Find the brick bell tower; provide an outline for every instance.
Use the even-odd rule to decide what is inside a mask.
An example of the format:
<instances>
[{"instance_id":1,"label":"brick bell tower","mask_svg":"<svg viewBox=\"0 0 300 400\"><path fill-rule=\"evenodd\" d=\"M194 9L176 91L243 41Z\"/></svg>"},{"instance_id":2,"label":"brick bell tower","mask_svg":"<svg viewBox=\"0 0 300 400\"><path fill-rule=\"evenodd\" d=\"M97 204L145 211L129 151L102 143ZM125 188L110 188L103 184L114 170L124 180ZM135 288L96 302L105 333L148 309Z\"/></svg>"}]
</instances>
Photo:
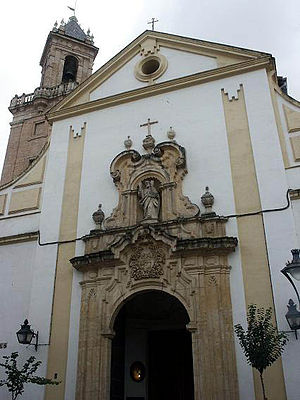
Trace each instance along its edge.
<instances>
[{"instance_id":1,"label":"brick bell tower","mask_svg":"<svg viewBox=\"0 0 300 400\"><path fill-rule=\"evenodd\" d=\"M93 63L99 49L94 46L93 37L88 29L86 34L78 23L77 18L73 15L66 24L62 19L60 26L56 23L48 36L40 62L42 69L41 85L35 89L33 93L28 94L16 95L11 101L9 109L13 116L8 144L1 179L0 185L8 183L24 172L37 157L47 143L51 128L45 117L45 113L92 74Z\"/></svg>"}]
</instances>

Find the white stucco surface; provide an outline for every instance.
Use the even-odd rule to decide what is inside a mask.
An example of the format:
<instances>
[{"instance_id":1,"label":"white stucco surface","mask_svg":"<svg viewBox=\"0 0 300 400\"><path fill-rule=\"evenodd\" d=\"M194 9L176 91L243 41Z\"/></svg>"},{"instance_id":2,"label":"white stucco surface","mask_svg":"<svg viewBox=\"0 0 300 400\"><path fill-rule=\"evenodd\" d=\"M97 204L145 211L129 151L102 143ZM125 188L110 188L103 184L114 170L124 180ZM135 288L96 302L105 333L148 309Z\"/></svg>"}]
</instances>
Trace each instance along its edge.
<instances>
[{"instance_id":1,"label":"white stucco surface","mask_svg":"<svg viewBox=\"0 0 300 400\"><path fill-rule=\"evenodd\" d=\"M0 219L1 229L0 227L1 236L11 236L23 233L37 232L39 229L40 213L29 213L21 217L19 216L14 216L7 218Z\"/></svg>"},{"instance_id":2,"label":"white stucco surface","mask_svg":"<svg viewBox=\"0 0 300 400\"><path fill-rule=\"evenodd\" d=\"M138 126L149 118L159 121L152 128L152 134L158 143L167 139L166 133L170 125L176 130L176 141L186 148L188 173L184 180L184 194L188 195L192 202L196 203L201 207L200 198L207 184L215 197L214 209L217 213L223 215L234 214L235 210L227 138L221 94L222 87L233 96L237 96L237 90L242 82L246 92L249 87L257 85L257 74L249 73L243 75L229 78L146 99L91 113L85 116L87 127L86 139L84 151L77 236L79 237L94 229L94 223L90 217L97 207L98 203L102 202L104 211L107 217L117 204L117 191L109 174L109 166L112 159L124 149L123 141L129 134L133 141L133 147L143 153L141 144L147 130ZM230 256L231 272L231 287L234 323L245 323L245 304L240 256L238 251ZM238 343L236 343L239 384L242 399L253 392L253 381L251 369L247 365ZM230 220L227 225L227 235L238 237L236 220ZM77 311L79 314L79 303L77 303Z\"/></svg>"},{"instance_id":3,"label":"white stucco surface","mask_svg":"<svg viewBox=\"0 0 300 400\"><path fill-rule=\"evenodd\" d=\"M286 149L288 156L289 165L292 166L300 166L300 162L295 161L291 144L290 140L291 134L289 134L288 129L287 123L284 111L284 106L287 108L296 112L300 112L300 107L298 107L294 104L291 102L289 102L280 95L281 94L276 93L276 97L281 123L281 127L283 132ZM293 136L298 135L300 134L300 130L297 132L293 132ZM287 173L290 174L290 170L288 170Z\"/></svg>"},{"instance_id":4,"label":"white stucco surface","mask_svg":"<svg viewBox=\"0 0 300 400\"><path fill-rule=\"evenodd\" d=\"M165 56L168 62L168 67L164 74L155 81L158 83L204 71L217 68L217 63L216 58L200 55L184 51L180 51L161 46L158 54ZM139 54L135 56L99 86L90 93L90 101L94 100L143 87L148 86L148 82L142 82L137 79L134 74L135 65L143 58Z\"/></svg>"},{"instance_id":5,"label":"white stucco surface","mask_svg":"<svg viewBox=\"0 0 300 400\"><path fill-rule=\"evenodd\" d=\"M262 209L280 208L286 205L286 193L288 188L299 189L300 181L298 168L285 170L267 76L265 70L258 70L155 96L70 118L53 123L51 140L45 175L41 213L0 220L1 237L40 230L41 243L59 241L61 213L67 160L70 125L77 133L86 124L77 227L77 239L96 227L91 217L100 202L107 218L118 202L118 193L109 172L110 163L116 155L125 149L123 143L129 134L133 142L133 148L144 154L142 142L148 130L139 127L149 119L159 122L150 128L157 143L167 140L167 131L171 125L176 131L175 141L186 149L188 175L183 180L183 192L204 211L200 200L206 185L215 198L214 211L220 215L236 214L233 190L230 161L221 90L236 98L241 83L244 89L251 141ZM1 310L0 342L8 342L6 353L18 348L23 358L33 353L33 348L21 348L16 344L15 332L26 316L40 332L40 342L47 344L49 340L57 251L57 244L39 247L35 241L0 247L0 263L5 269L0 287L5 303ZM288 209L264 214L265 235L268 252L271 281L279 329L288 330L285 318L286 306L289 298L295 298L292 287L280 272L287 259L291 259L290 249L300 246L300 201L294 201ZM81 273L74 271L73 277L65 400L75 399L81 287ZM159 51L167 57L169 65L167 71L158 81L168 80L217 67L216 59L208 57L162 47ZM91 101L145 86L133 76L134 65L140 60L141 55L137 55L91 93ZM229 257L231 290L234 323L246 324L246 308L240 252L238 247ZM300 348L291 334L283 359L288 400L299 400L298 387ZM237 361L240 398L246 400L254 398L252 371L246 362L236 339L235 345ZM236 218L230 218L226 226L228 236L238 237ZM24 399L42 400L43 388L35 388L28 391ZM43 362L41 374L46 373L47 346L39 347L38 356ZM282 108L279 107L287 148L290 144ZM76 245L76 256L84 255L84 242L78 241ZM289 160L293 155L288 147ZM281 97L277 100L283 105Z\"/></svg>"},{"instance_id":6,"label":"white stucco surface","mask_svg":"<svg viewBox=\"0 0 300 400\"><path fill-rule=\"evenodd\" d=\"M20 355L19 360L20 364L33 355L43 363L37 372L42 376L46 374L48 346L39 346L37 353L33 346L29 346L21 345L17 342L16 333L26 318L28 319L32 329L39 332L39 343L49 343L49 332L52 301L53 280L56 254L52 252L52 263L46 263L51 256L47 250L48 255L44 254L42 264L40 259L37 264L37 252L39 252L36 242L27 242L5 246L1 246L0 257L0 264L4 270L1 276L0 289L2 306L0 312L1 323L0 330L0 342L7 342L7 349L0 349L0 357L10 354L16 350ZM32 400L32 398L39 400L43 399L44 387L36 385L27 385L23 397L26 400ZM7 400L11 398L3 386L0 390L0 396L1 400ZM4 371L1 369L0 374ZM39 269L42 269L41 274Z\"/></svg>"},{"instance_id":7,"label":"white stucco surface","mask_svg":"<svg viewBox=\"0 0 300 400\"><path fill-rule=\"evenodd\" d=\"M262 209L269 209L282 207L286 205L286 192L288 188L288 181L284 167L275 118L271 103L271 99L265 71L258 71L253 73L257 76L256 85L251 85L245 93L249 124L261 201ZM291 208L284 211L264 214L264 219L266 239L275 305L277 321L280 330L289 330L285 319L286 307L289 297L293 295L291 286L280 272L291 255L289 250L297 246L297 237ZM295 376L299 375L300 371L299 362L300 350L294 340L293 336L290 336L290 341L283 356L283 362L288 400L294 400L298 399Z\"/></svg>"}]
</instances>

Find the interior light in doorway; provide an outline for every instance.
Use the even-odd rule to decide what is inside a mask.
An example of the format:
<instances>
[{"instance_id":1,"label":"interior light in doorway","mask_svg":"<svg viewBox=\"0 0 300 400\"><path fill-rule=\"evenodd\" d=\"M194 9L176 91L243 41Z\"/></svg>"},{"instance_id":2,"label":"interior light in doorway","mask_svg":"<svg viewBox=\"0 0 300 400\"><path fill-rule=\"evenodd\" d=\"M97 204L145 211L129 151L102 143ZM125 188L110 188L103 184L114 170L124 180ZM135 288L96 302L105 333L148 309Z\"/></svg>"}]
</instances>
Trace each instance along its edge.
<instances>
[{"instance_id":1,"label":"interior light in doorway","mask_svg":"<svg viewBox=\"0 0 300 400\"><path fill-rule=\"evenodd\" d=\"M145 376L145 367L143 363L139 361L136 361L131 365L130 370L130 375L134 382L140 382L144 380Z\"/></svg>"}]
</instances>

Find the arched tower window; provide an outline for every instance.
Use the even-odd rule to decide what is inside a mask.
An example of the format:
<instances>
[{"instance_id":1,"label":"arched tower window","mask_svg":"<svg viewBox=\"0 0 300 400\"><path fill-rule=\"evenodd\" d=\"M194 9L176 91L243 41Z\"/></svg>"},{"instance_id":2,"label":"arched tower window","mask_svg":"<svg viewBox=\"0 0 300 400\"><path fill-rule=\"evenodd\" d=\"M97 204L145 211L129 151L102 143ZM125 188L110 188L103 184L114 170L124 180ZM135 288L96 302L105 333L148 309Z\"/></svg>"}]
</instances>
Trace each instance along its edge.
<instances>
[{"instance_id":1,"label":"arched tower window","mask_svg":"<svg viewBox=\"0 0 300 400\"><path fill-rule=\"evenodd\" d=\"M78 67L78 63L77 59L73 56L68 55L67 57L66 55L64 66L62 78L62 82L65 83L72 81L70 82L75 82L76 80L77 71Z\"/></svg>"}]
</instances>

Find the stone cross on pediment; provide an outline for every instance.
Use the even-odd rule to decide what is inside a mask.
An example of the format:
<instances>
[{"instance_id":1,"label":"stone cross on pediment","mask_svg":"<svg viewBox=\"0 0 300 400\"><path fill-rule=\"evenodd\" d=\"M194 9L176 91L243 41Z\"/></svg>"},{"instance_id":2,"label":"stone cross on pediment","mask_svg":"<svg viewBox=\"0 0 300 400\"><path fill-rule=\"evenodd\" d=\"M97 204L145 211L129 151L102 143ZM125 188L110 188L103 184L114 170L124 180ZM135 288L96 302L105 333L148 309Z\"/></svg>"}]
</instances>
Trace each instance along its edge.
<instances>
[{"instance_id":1,"label":"stone cross on pediment","mask_svg":"<svg viewBox=\"0 0 300 400\"><path fill-rule=\"evenodd\" d=\"M151 24L151 27L154 32L155 28L155 23L159 21L158 19L152 18L151 21L150 21L146 23Z\"/></svg>"},{"instance_id":2,"label":"stone cross on pediment","mask_svg":"<svg viewBox=\"0 0 300 400\"><path fill-rule=\"evenodd\" d=\"M143 124L140 125L140 127L144 127L147 126L147 136L151 136L151 125L158 123L158 121L151 121L149 117L147 121L147 122Z\"/></svg>"}]
</instances>

